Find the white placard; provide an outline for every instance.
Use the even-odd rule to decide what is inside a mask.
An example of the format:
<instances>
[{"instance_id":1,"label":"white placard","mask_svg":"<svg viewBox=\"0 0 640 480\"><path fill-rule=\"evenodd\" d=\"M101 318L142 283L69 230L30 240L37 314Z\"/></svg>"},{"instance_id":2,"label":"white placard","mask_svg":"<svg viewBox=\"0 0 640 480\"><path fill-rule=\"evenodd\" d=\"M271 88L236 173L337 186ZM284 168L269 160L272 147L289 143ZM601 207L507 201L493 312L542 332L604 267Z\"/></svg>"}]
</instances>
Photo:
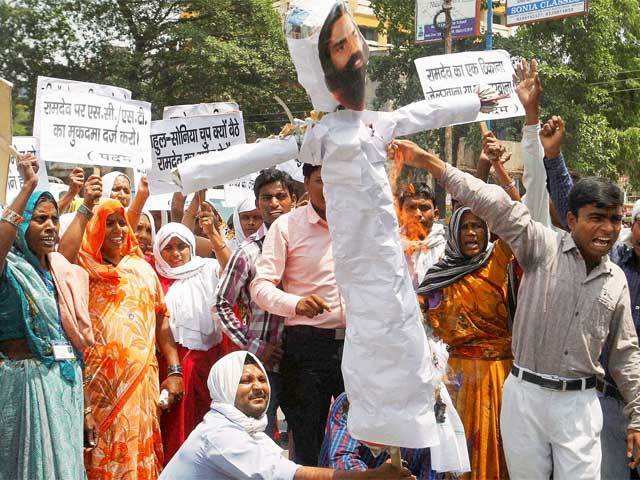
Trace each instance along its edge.
<instances>
[{"instance_id":1,"label":"white placard","mask_svg":"<svg viewBox=\"0 0 640 480\"><path fill-rule=\"evenodd\" d=\"M21 154L31 153L37 157L39 161L38 182L37 190L49 190L50 187L45 163L39 155L39 146L38 139L34 137L24 136L14 136L12 140L13 145L17 151ZM23 182L17 168L16 158L12 156L10 160L7 187L7 204L10 204L15 198L21 189Z\"/></svg>"},{"instance_id":2,"label":"white placard","mask_svg":"<svg viewBox=\"0 0 640 480\"><path fill-rule=\"evenodd\" d=\"M586 15L588 12L588 0L507 0L506 9L507 25L511 26L553 19L559 19L579 15Z\"/></svg>"},{"instance_id":3,"label":"white placard","mask_svg":"<svg viewBox=\"0 0 640 480\"><path fill-rule=\"evenodd\" d=\"M242 113L238 111L229 113L209 116L188 117L160 120L152 122L150 140L152 164L148 177L151 194L171 193L179 190L172 181L171 172L179 165L188 161L196 155L213 151L221 151L231 146L245 143L245 134Z\"/></svg>"},{"instance_id":4,"label":"white placard","mask_svg":"<svg viewBox=\"0 0 640 480\"><path fill-rule=\"evenodd\" d=\"M150 154L148 138L150 133L151 115L150 104L146 102L120 99L96 94L53 91L44 89L38 93L40 111L38 111L41 155L46 162L56 162L142 169L149 162Z\"/></svg>"},{"instance_id":5,"label":"white placard","mask_svg":"<svg viewBox=\"0 0 640 480\"><path fill-rule=\"evenodd\" d=\"M426 57L415 60L417 70L426 100L438 101L474 93L479 85L490 85L500 94L505 94L510 96L500 101L497 108L491 113L479 113L475 121L480 121L509 118L525 115L524 109L514 90L513 79L514 72L509 53L503 50L494 50L490 51L478 51Z\"/></svg>"},{"instance_id":6,"label":"white placard","mask_svg":"<svg viewBox=\"0 0 640 480\"><path fill-rule=\"evenodd\" d=\"M445 14L440 14L437 19L439 28L434 28L434 17L442 10L443 4L442 0L416 0L416 42L421 43L442 41L445 18ZM480 12L480 3L476 0L452 0L452 8L451 12L452 20L452 38L458 38L479 35L479 24L478 20Z\"/></svg>"},{"instance_id":7,"label":"white placard","mask_svg":"<svg viewBox=\"0 0 640 480\"><path fill-rule=\"evenodd\" d=\"M163 119L198 116L215 115L217 114L228 113L240 110L238 104L234 102L217 102L213 103L205 103L186 105L168 106L164 108L163 115Z\"/></svg>"},{"instance_id":8,"label":"white placard","mask_svg":"<svg viewBox=\"0 0 640 480\"><path fill-rule=\"evenodd\" d=\"M131 100L131 91L120 87L63 79L43 76L39 76L37 80L35 109L34 110L34 115L33 136L39 137L40 121L39 115L42 110L41 105L42 98L41 93L46 91L70 94L93 94L106 96L122 100Z\"/></svg>"}]
</instances>

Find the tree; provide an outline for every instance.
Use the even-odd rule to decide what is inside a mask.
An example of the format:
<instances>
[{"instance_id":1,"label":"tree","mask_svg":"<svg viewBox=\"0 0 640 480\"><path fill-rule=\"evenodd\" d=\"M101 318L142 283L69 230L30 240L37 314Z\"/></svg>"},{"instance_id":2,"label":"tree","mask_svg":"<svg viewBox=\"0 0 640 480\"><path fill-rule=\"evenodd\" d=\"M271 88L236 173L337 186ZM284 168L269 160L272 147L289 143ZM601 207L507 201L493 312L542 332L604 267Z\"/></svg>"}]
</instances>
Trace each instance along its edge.
<instances>
[{"instance_id":1,"label":"tree","mask_svg":"<svg viewBox=\"0 0 640 480\"><path fill-rule=\"evenodd\" d=\"M604 175L614 178L620 174L627 173L638 186L640 179L635 173L639 165L640 147L636 125L640 119L640 12L638 0L591 0L589 16L544 22L520 27L513 38L495 37L495 48L503 48L515 56L539 59L544 89L542 109L543 118L552 115L563 115L567 125L567 139L564 153L570 165L583 173ZM413 3L400 0L372 0L373 7L395 47L388 57L376 59L372 64L372 78L387 80L378 91L381 100L402 103L423 97L413 63L414 58L441 53L443 44L420 46L413 45L414 28ZM504 139L519 140L519 120L496 122ZM454 51L483 49L483 39L467 39L454 42ZM388 79L403 79L405 82L395 82ZM465 130L455 129L465 135Z\"/></svg>"},{"instance_id":2,"label":"tree","mask_svg":"<svg viewBox=\"0 0 640 480\"><path fill-rule=\"evenodd\" d=\"M233 100L239 103L244 113L248 137L276 132L288 120L272 97L277 94L300 116L311 107L302 88L297 85L295 71L290 59L278 17L269 0L85 0L65 0L65 7L58 9L59 0L19 0L0 9L0 22L12 17L17 30L25 29L27 25L36 24L36 29L10 43L5 55L15 67L5 68L4 62L0 62L0 74L11 80L17 79L29 90L22 100L30 107L34 102L33 93L37 75L49 75L115 85L130 89L134 98L151 101L157 118L165 105ZM69 29L64 43L48 44L46 23ZM32 14L30 10L34 6L46 12L46 16ZM38 47L36 52L26 48L33 40ZM31 62L38 55L45 57L46 61Z\"/></svg>"}]
</instances>

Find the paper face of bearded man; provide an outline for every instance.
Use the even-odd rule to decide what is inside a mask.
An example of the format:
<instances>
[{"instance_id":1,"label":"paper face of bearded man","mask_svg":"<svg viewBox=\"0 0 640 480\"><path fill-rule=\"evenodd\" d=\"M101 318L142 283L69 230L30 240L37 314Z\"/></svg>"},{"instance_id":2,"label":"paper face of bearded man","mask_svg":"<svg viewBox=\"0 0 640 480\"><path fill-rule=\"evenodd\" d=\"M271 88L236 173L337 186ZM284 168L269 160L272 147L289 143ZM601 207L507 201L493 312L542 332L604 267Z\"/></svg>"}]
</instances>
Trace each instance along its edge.
<instances>
[{"instance_id":1,"label":"paper face of bearded man","mask_svg":"<svg viewBox=\"0 0 640 480\"><path fill-rule=\"evenodd\" d=\"M364 106L366 75L366 70L369 53L368 47L353 19L342 2L338 2L331 10L320 32L318 48L320 61L325 77L326 86L332 94L343 107L353 110L363 110Z\"/></svg>"}]
</instances>

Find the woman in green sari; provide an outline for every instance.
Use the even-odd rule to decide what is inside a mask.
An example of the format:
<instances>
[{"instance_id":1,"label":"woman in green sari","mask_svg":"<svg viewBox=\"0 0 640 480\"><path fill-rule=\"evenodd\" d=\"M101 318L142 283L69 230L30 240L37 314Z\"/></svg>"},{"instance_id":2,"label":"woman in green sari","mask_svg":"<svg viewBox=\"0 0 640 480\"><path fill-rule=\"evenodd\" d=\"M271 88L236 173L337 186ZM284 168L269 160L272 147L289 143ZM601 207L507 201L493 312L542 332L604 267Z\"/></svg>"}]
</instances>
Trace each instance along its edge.
<instances>
[{"instance_id":1,"label":"woman in green sari","mask_svg":"<svg viewBox=\"0 0 640 480\"><path fill-rule=\"evenodd\" d=\"M21 480L81 480L85 478L83 456L83 427L92 423L91 412L84 411L82 369L82 351L94 342L88 311L88 278L82 270L68 262L65 256L55 251L58 240L58 207L51 193L34 191L37 184L37 162L33 156L19 157L18 168L24 181L20 194L0 216L0 479ZM87 194L84 204L91 204L91 198Z\"/></svg>"}]
</instances>

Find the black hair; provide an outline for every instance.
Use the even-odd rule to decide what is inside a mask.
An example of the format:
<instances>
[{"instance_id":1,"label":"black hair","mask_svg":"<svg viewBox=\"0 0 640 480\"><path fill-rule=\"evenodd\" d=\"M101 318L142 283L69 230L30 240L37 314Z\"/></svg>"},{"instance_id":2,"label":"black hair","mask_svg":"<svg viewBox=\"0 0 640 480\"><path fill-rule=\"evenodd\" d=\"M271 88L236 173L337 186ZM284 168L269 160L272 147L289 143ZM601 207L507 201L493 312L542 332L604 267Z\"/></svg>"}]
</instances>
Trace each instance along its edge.
<instances>
[{"instance_id":1,"label":"black hair","mask_svg":"<svg viewBox=\"0 0 640 480\"><path fill-rule=\"evenodd\" d=\"M258 365L258 363L253 356L254 355L247 354L245 357L244 365Z\"/></svg>"},{"instance_id":2,"label":"black hair","mask_svg":"<svg viewBox=\"0 0 640 480\"><path fill-rule=\"evenodd\" d=\"M409 184L403 184L399 186L397 194L399 206L401 207L408 198L423 198L431 201L435 205L435 195L433 190L427 182L416 182Z\"/></svg>"},{"instance_id":3,"label":"black hair","mask_svg":"<svg viewBox=\"0 0 640 480\"><path fill-rule=\"evenodd\" d=\"M569 210L577 217L580 209L585 206L594 204L598 208L604 208L623 205L624 201L624 195L621 189L613 182L607 179L598 177L585 177L575 183L569 195L568 202Z\"/></svg>"},{"instance_id":4,"label":"black hair","mask_svg":"<svg viewBox=\"0 0 640 480\"><path fill-rule=\"evenodd\" d=\"M233 218L233 214L230 216L229 216L226 222L227 228L231 230L234 230Z\"/></svg>"},{"instance_id":5,"label":"black hair","mask_svg":"<svg viewBox=\"0 0 640 480\"><path fill-rule=\"evenodd\" d=\"M305 179L309 178L313 172L321 168L321 165L314 165L306 163L304 164L303 165L303 175Z\"/></svg>"},{"instance_id":6,"label":"black hair","mask_svg":"<svg viewBox=\"0 0 640 480\"><path fill-rule=\"evenodd\" d=\"M344 5L342 2L337 2L331 10L324 23L319 35L319 42L318 46L319 50L319 57L323 71L329 77L336 73L336 70L331 59L330 48L330 39L334 23L346 13Z\"/></svg>"},{"instance_id":7,"label":"black hair","mask_svg":"<svg viewBox=\"0 0 640 480\"><path fill-rule=\"evenodd\" d=\"M261 188L268 184L276 182L280 182L283 188L285 188L292 197L294 193L294 181L288 173L274 168L270 168L268 169L262 170L256 179L253 188L256 199L259 199Z\"/></svg>"}]
</instances>

